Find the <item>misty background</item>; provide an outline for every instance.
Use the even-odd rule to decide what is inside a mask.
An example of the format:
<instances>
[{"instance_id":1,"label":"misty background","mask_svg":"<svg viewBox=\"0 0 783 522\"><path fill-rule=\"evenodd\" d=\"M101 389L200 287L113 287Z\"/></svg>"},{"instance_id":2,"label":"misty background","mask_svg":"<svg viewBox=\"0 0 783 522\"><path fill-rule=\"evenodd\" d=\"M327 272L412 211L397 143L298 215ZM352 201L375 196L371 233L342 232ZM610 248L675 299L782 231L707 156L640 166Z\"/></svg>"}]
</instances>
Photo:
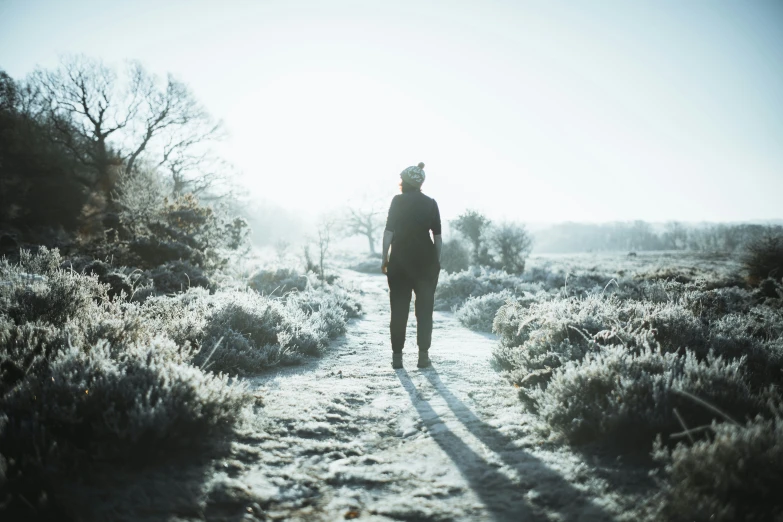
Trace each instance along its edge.
<instances>
[{"instance_id":1,"label":"misty background","mask_svg":"<svg viewBox=\"0 0 783 522\"><path fill-rule=\"evenodd\" d=\"M726 239L674 238L670 222L677 221L696 234L721 235L710 222L767 224L780 217L780 195L783 191L783 103L783 6L778 2L592 2L588 4L493 2L403 2L390 6L380 2L179 2L7 1L0 2L0 66L12 79L23 80L37 69L55 69L64 57L84 54L120 71L128 59L138 61L151 74L164 78L168 73L185 84L221 129L220 139L211 144L260 245L307 234L326 215L336 214L349 201L359 206L375 205L381 214L397 189L400 170L421 160L427 164L424 191L438 201L445 221L453 220L466 209L476 209L494 221L524 221L535 237L534 252L560 252L613 249L706 248Z\"/></svg>"}]
</instances>

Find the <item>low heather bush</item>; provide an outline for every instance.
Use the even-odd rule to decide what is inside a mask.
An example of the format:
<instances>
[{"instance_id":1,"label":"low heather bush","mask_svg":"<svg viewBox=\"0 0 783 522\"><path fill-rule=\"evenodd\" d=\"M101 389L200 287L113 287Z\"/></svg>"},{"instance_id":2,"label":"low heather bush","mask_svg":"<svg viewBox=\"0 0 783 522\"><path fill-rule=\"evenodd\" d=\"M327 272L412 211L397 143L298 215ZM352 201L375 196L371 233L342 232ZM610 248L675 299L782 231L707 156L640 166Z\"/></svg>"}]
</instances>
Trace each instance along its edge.
<instances>
[{"instance_id":1,"label":"low heather bush","mask_svg":"<svg viewBox=\"0 0 783 522\"><path fill-rule=\"evenodd\" d=\"M217 309L208 318L201 344L203 348L195 360L196 364L204 365L209 357L210 369L244 374L257 372L266 367L282 362L295 362L305 355L317 355L324 345L327 337L303 310L297 307L289 305L280 300L259 295L253 292L233 292L218 295Z\"/></svg>"},{"instance_id":2,"label":"low heather bush","mask_svg":"<svg viewBox=\"0 0 783 522\"><path fill-rule=\"evenodd\" d=\"M705 345L706 330L701 321L679 305L629 301L625 301L612 297L591 296L586 298L556 298L530 304L511 301L500 308L494 322L494 330L499 336L499 345L495 351L495 357L503 369L510 370L512 379L519 384L523 384L526 373L560 366L569 361L581 359L586 353L602 346L621 345L630 350L646 346L652 341L660 342L666 351L676 351L686 346Z\"/></svg>"},{"instance_id":3,"label":"low heather bush","mask_svg":"<svg viewBox=\"0 0 783 522\"><path fill-rule=\"evenodd\" d=\"M518 307L523 308L529 306L543 296L535 296L529 293L516 297L508 290L496 293L493 293L478 297L471 297L457 309L455 313L458 320L465 326L474 330L486 332L492 332L495 318L499 309L510 300L513 300Z\"/></svg>"},{"instance_id":4,"label":"low heather bush","mask_svg":"<svg viewBox=\"0 0 783 522\"><path fill-rule=\"evenodd\" d=\"M487 332L491 332L494 319L498 309L510 299L513 295L508 291L488 294L478 297L469 297L456 311L456 316L460 323L469 328L475 330Z\"/></svg>"},{"instance_id":5,"label":"low heather bush","mask_svg":"<svg viewBox=\"0 0 783 522\"><path fill-rule=\"evenodd\" d=\"M779 414L769 418L758 417L740 425L725 422L712 424L709 437L690 444L682 443L670 450L658 439L653 450L653 457L664 466L661 483L659 519L674 522L718 522L776 520L783 520L783 500L780 495L783 485L783 419Z\"/></svg>"},{"instance_id":6,"label":"low heather bush","mask_svg":"<svg viewBox=\"0 0 783 522\"><path fill-rule=\"evenodd\" d=\"M201 334L197 332L199 325L183 330L186 334L195 332L195 343L202 348L194 362L211 370L228 372L234 374L252 374L277 364L291 364L301 361L304 356L320 355L330 340L345 332L348 309L354 316L358 313L357 304L346 295L340 295L320 289L304 292L292 292L284 298L276 298L262 295L252 291L219 292L213 296L207 297L209 311L198 315L206 317Z\"/></svg>"},{"instance_id":7,"label":"low heather bush","mask_svg":"<svg viewBox=\"0 0 783 522\"><path fill-rule=\"evenodd\" d=\"M479 297L490 294L508 291L515 295L521 295L525 292L536 293L542 289L540 285L525 283L518 277L510 275L503 271L473 267L471 269L453 274L447 274L441 277L435 295L435 310L451 310L457 308L471 297Z\"/></svg>"},{"instance_id":8,"label":"low heather bush","mask_svg":"<svg viewBox=\"0 0 783 522\"><path fill-rule=\"evenodd\" d=\"M704 310L704 302L720 302L724 311L748 309L748 304L742 305L721 298L734 293L723 290L693 292L674 296L667 302L624 300L616 296L604 297L595 295L584 298L556 298L529 303L509 301L500 308L495 318L494 331L499 335L499 344L494 351L495 359L516 384L524 386L528 383L528 374L536 374L534 385L541 381L541 371L558 367L569 361L581 359L587 353L603 346L620 345L632 353L648 345L660 345L663 351L683 353L687 347L701 360L711 351L727 360L746 356L749 378L754 388L759 389L783 382L783 354L780 347L783 343L783 311L769 306L756 306L744 313L709 313Z\"/></svg>"},{"instance_id":9,"label":"low heather bush","mask_svg":"<svg viewBox=\"0 0 783 522\"><path fill-rule=\"evenodd\" d=\"M580 361L569 361L553 372L552 377L545 390L534 390L532 394L540 415L556 430L562 433L572 442L584 442L606 437L646 451L656 433L667 435L683 430L674 413L675 407L692 427L707 424L716 415L690 398L676 392L683 391L717 406L722 410L741 419L746 415L754 415L761 410L763 403L751 390L747 383L742 360L727 361L711 356L700 362L691 351L682 355L654 349L645 349L633 354L620 345L589 353Z\"/></svg>"},{"instance_id":10,"label":"low heather bush","mask_svg":"<svg viewBox=\"0 0 783 522\"><path fill-rule=\"evenodd\" d=\"M85 276L74 271L60 269L62 259L57 251L52 251L42 248L39 254L33 255L27 251L22 251L19 264L14 266L5 259L0 259L0 312L8 316L17 324L39 321L62 327L69 319L86 317L95 307L96 302L108 301L107 286L99 283L97 276Z\"/></svg>"},{"instance_id":11,"label":"low heather bush","mask_svg":"<svg viewBox=\"0 0 783 522\"><path fill-rule=\"evenodd\" d=\"M152 314L155 309L177 315L182 306L161 306L167 297L142 305L108 297L108 285L100 284L96 273L89 275L60 267L62 260L57 253L42 249L35 255L23 252L18 266L0 260L0 437L0 495L10 512L22 504L37 504L45 497L55 499L68 470L88 468L94 464L109 465L151 463L174 450L189 451L217 443L233 430L242 409L251 402L243 386L230 383L226 376L207 373L190 363L194 354L183 332L181 345L168 338L165 314Z\"/></svg>"},{"instance_id":12,"label":"low heather bush","mask_svg":"<svg viewBox=\"0 0 783 522\"><path fill-rule=\"evenodd\" d=\"M311 285L308 276L301 274L290 268L279 268L275 270L261 270L255 273L248 281L248 286L257 292L266 295L276 295L281 296L293 291L304 291ZM381 265L378 261L376 268Z\"/></svg>"}]
</instances>

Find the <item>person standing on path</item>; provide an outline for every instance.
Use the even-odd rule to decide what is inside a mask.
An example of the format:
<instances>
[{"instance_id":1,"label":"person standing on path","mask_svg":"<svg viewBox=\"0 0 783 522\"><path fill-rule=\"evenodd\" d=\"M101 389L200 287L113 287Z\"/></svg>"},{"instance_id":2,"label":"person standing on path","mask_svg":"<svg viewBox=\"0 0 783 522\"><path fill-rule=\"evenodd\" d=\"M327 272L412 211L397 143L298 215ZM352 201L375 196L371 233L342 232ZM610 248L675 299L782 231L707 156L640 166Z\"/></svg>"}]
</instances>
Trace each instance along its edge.
<instances>
[{"instance_id":1,"label":"person standing on path","mask_svg":"<svg viewBox=\"0 0 783 522\"><path fill-rule=\"evenodd\" d=\"M411 293L415 292L415 313L417 322L418 368L430 366L428 351L431 345L433 321L434 296L439 276L442 245L440 213L436 201L420 192L425 179L424 162L401 171L401 193L392 198L383 239L382 272L387 275L391 309L390 331L393 355L392 368L402 368L402 352L404 345L411 298Z\"/></svg>"}]
</instances>

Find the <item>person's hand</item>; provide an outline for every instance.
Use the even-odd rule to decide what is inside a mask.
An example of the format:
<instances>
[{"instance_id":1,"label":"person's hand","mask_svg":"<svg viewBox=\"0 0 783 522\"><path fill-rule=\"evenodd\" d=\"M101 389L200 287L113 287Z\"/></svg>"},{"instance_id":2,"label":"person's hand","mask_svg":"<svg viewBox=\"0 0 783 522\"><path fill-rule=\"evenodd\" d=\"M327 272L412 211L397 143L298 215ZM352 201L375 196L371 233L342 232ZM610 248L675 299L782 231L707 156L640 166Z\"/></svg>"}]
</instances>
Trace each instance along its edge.
<instances>
[{"instance_id":1,"label":"person's hand","mask_svg":"<svg viewBox=\"0 0 783 522\"><path fill-rule=\"evenodd\" d=\"M384 260L382 263L381 270L381 271L383 274L387 274L387 270L388 262Z\"/></svg>"}]
</instances>

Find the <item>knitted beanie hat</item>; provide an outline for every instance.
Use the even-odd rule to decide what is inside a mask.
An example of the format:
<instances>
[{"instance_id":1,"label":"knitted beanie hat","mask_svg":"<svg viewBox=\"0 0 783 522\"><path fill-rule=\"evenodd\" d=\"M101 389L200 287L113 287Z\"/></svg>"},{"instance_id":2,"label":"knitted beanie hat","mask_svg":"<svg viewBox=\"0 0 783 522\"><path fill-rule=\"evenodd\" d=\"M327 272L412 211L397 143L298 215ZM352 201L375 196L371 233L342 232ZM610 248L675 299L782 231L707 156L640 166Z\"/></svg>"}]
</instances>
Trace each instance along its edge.
<instances>
[{"instance_id":1,"label":"knitted beanie hat","mask_svg":"<svg viewBox=\"0 0 783 522\"><path fill-rule=\"evenodd\" d=\"M402 171L401 176L402 180L407 183L416 187L420 187L425 179L424 166L425 166L423 162L421 162L416 166L412 166L408 167Z\"/></svg>"}]
</instances>

